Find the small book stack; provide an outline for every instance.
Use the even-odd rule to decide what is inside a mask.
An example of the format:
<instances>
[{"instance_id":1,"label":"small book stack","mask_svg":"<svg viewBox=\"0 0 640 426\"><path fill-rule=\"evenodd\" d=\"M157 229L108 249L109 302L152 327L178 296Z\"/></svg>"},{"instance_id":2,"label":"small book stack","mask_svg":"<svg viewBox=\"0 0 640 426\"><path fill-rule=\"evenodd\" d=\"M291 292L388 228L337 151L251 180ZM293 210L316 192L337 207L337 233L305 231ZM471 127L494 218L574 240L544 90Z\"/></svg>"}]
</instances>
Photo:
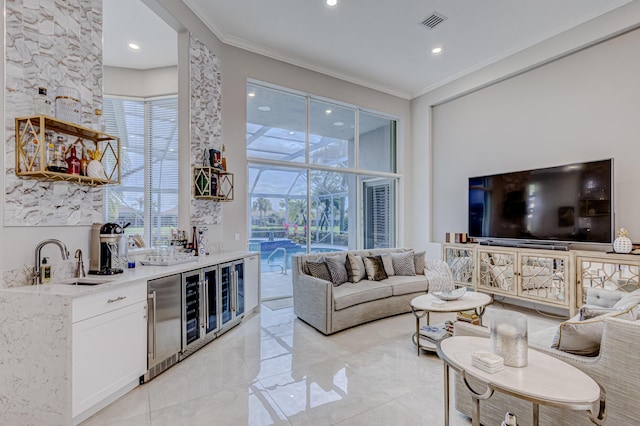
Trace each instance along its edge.
<instances>
[{"instance_id":1,"label":"small book stack","mask_svg":"<svg viewBox=\"0 0 640 426\"><path fill-rule=\"evenodd\" d=\"M457 315L457 319L458 321L462 321L470 323L474 325L480 325L480 320L477 314L473 313L463 312L458 312Z\"/></svg>"},{"instance_id":2,"label":"small book stack","mask_svg":"<svg viewBox=\"0 0 640 426\"><path fill-rule=\"evenodd\" d=\"M445 329L445 324L438 324L436 325L432 325L422 326L420 329L420 334L421 336L433 341L439 341L445 338L451 337L452 334L448 332L446 328Z\"/></svg>"},{"instance_id":3,"label":"small book stack","mask_svg":"<svg viewBox=\"0 0 640 426\"><path fill-rule=\"evenodd\" d=\"M495 373L504 369L504 365L503 358L495 354L485 350L479 350L472 353L472 366L491 374Z\"/></svg>"}]
</instances>

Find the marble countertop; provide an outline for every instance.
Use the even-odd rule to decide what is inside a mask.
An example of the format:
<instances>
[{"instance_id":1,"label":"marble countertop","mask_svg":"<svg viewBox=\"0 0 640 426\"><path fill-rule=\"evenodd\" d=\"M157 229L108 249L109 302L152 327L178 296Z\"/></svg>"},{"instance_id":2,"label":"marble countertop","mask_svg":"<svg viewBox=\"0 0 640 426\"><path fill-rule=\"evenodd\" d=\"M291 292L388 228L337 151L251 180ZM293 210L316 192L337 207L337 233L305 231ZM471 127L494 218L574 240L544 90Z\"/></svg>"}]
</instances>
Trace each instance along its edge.
<instances>
[{"instance_id":1,"label":"marble countertop","mask_svg":"<svg viewBox=\"0 0 640 426\"><path fill-rule=\"evenodd\" d=\"M96 285L83 285L65 284L76 279L67 279L45 284L24 286L0 289L0 292L5 292L31 294L60 296L72 298L88 295L135 281L153 279L218 264L256 255L259 252L239 251L218 253L207 256L198 257L196 261L167 266L146 266L138 264L135 268L127 269L121 274L110 276L87 275L88 280L103 279L108 282Z\"/></svg>"}]
</instances>

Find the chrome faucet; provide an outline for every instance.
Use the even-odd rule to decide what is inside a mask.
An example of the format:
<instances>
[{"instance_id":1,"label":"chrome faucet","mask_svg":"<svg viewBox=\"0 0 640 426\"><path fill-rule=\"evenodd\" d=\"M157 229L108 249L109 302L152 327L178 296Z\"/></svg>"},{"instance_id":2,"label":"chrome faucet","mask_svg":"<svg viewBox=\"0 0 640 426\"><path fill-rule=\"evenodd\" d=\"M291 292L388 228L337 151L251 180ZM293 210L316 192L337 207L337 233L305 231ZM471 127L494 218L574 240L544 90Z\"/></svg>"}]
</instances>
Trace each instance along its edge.
<instances>
[{"instance_id":1,"label":"chrome faucet","mask_svg":"<svg viewBox=\"0 0 640 426\"><path fill-rule=\"evenodd\" d=\"M63 260L67 260L69 257L69 253L64 243L57 239L47 239L37 244L35 251L35 264L33 276L33 284L42 284L41 258L41 254L42 248L46 245L51 244L55 244L60 248L61 254Z\"/></svg>"}]
</instances>

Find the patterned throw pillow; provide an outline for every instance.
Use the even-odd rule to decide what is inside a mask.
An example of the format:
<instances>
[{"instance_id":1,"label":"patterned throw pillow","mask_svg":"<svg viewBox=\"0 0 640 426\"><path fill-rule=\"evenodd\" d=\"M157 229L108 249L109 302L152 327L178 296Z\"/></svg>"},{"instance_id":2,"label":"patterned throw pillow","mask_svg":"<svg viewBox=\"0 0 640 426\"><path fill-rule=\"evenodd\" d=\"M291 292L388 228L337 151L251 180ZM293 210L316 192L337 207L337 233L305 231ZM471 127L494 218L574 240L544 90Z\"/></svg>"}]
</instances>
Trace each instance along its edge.
<instances>
[{"instance_id":1,"label":"patterned throw pillow","mask_svg":"<svg viewBox=\"0 0 640 426\"><path fill-rule=\"evenodd\" d=\"M338 286L348 281L348 276L344 260L340 257L332 257L326 256L325 261L326 265L329 271L330 276L330 280L334 286Z\"/></svg>"},{"instance_id":2,"label":"patterned throw pillow","mask_svg":"<svg viewBox=\"0 0 640 426\"><path fill-rule=\"evenodd\" d=\"M418 275L422 275L424 274L425 264L425 257L426 251L422 251L414 254L414 258L415 274Z\"/></svg>"},{"instance_id":3,"label":"patterned throw pillow","mask_svg":"<svg viewBox=\"0 0 640 426\"><path fill-rule=\"evenodd\" d=\"M384 268L384 264L380 255L376 256L368 256L363 259L364 261L365 269L367 274L367 278L372 281L379 281L388 278Z\"/></svg>"},{"instance_id":4,"label":"patterned throw pillow","mask_svg":"<svg viewBox=\"0 0 640 426\"><path fill-rule=\"evenodd\" d=\"M415 267L414 254L413 252L404 252L402 253L392 253L391 256L395 275L414 276L416 275Z\"/></svg>"},{"instance_id":5,"label":"patterned throw pillow","mask_svg":"<svg viewBox=\"0 0 640 426\"><path fill-rule=\"evenodd\" d=\"M306 261L311 276L327 281L331 281L331 276L326 264L321 258L317 261Z\"/></svg>"},{"instance_id":6,"label":"patterned throw pillow","mask_svg":"<svg viewBox=\"0 0 640 426\"><path fill-rule=\"evenodd\" d=\"M354 255L349 253L347 256L346 267L350 283L356 283L360 281L366 277L366 273L364 263L362 257L358 255Z\"/></svg>"}]
</instances>

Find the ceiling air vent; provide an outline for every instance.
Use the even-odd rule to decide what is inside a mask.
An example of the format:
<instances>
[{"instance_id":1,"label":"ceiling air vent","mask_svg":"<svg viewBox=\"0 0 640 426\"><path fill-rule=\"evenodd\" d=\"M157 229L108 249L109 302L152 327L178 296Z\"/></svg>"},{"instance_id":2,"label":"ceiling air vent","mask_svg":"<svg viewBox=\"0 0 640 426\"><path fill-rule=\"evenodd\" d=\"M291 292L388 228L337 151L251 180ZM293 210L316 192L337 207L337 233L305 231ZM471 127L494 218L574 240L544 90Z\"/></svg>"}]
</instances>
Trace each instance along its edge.
<instances>
[{"instance_id":1,"label":"ceiling air vent","mask_svg":"<svg viewBox=\"0 0 640 426\"><path fill-rule=\"evenodd\" d=\"M434 12L426 18L420 22L420 26L421 25L429 29L433 29L441 23L447 19L447 17L443 15L436 12Z\"/></svg>"}]
</instances>

